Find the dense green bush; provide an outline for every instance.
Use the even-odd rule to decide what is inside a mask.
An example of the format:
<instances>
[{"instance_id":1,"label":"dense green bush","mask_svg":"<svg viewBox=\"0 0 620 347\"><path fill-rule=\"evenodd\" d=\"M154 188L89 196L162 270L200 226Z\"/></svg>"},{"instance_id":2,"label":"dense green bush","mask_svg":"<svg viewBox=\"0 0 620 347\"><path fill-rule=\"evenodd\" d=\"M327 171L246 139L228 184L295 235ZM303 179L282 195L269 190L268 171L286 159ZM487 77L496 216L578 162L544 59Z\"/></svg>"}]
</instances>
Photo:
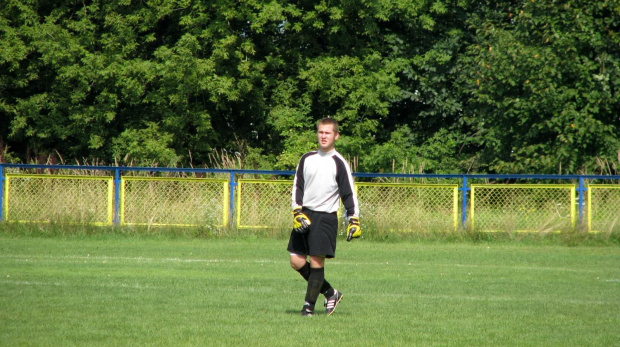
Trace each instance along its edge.
<instances>
[{"instance_id":1,"label":"dense green bush","mask_svg":"<svg viewBox=\"0 0 620 347\"><path fill-rule=\"evenodd\" d=\"M0 9L0 160L18 162L74 162L176 166L230 165L247 168L292 169L301 153L315 147L314 121L328 115L342 122L341 152L356 162L357 170L375 172L618 173L620 151L620 4L616 1L537 1L409 0L383 1L349 0L340 2L275 0L209 1L64 1L3 0Z\"/></svg>"}]
</instances>

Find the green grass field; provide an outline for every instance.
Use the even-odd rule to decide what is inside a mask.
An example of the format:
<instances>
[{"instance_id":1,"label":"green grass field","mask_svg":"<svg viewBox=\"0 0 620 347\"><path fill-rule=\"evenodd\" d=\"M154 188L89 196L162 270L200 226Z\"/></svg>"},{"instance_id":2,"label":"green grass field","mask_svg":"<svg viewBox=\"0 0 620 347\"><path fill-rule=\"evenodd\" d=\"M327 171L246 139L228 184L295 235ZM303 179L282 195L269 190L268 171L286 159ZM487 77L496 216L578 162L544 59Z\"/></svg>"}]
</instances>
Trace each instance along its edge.
<instances>
[{"instance_id":1,"label":"green grass field","mask_svg":"<svg viewBox=\"0 0 620 347\"><path fill-rule=\"evenodd\" d=\"M305 292L305 281L289 267L284 239L230 239L143 237L108 235L45 238L0 234L0 338L2 346L130 346L287 346L294 345L337 346L620 346L620 246L593 247L492 242L384 242L359 240L349 243L340 241L336 259L328 261L326 273L329 281L346 295L333 316L303 317L299 315Z\"/></svg>"}]
</instances>

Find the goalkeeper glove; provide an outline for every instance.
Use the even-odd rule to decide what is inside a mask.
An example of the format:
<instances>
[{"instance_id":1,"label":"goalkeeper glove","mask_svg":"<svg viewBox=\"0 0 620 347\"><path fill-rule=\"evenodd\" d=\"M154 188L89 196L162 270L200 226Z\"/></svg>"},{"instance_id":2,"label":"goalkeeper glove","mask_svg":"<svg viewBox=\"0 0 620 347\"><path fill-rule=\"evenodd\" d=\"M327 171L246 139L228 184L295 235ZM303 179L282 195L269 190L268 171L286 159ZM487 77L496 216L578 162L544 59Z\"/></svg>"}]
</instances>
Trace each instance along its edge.
<instances>
[{"instance_id":1,"label":"goalkeeper glove","mask_svg":"<svg viewBox=\"0 0 620 347\"><path fill-rule=\"evenodd\" d=\"M303 208L299 207L295 207L292 212L294 217L293 227L293 231L300 233L306 233L309 229L310 224L311 226L311 222L307 215L301 212Z\"/></svg>"},{"instance_id":2,"label":"goalkeeper glove","mask_svg":"<svg viewBox=\"0 0 620 347\"><path fill-rule=\"evenodd\" d=\"M362 232L358 217L350 217L349 220L349 224L347 228L347 241L351 241L352 238L359 238L362 234Z\"/></svg>"}]
</instances>

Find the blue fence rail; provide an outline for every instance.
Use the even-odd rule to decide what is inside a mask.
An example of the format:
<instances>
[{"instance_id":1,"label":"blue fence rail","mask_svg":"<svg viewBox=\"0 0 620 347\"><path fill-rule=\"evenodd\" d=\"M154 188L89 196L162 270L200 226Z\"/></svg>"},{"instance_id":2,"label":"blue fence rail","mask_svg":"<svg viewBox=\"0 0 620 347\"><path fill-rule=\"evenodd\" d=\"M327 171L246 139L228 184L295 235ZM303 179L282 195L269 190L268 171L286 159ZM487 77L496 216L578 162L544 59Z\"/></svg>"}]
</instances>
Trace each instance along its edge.
<instances>
[{"instance_id":1,"label":"blue fence rail","mask_svg":"<svg viewBox=\"0 0 620 347\"><path fill-rule=\"evenodd\" d=\"M229 188L230 200L229 210L230 220L234 220L235 188L237 184L237 177L248 174L255 175L292 176L295 171L265 170L223 169L193 168L165 168L143 167L101 166L60 165L16 164L0 163L0 207L5 206L3 199L4 194L6 169L11 168L23 170L83 170L112 172L114 179L114 223L119 223L120 193L121 176L126 172L163 172L193 174L225 174L229 176ZM585 197L587 192L586 180L620 181L620 175L568 175L516 174L512 175L498 174L411 174L381 173L363 173L355 172L354 177L374 179L378 178L389 179L450 179L459 181L459 189L461 197L461 225L465 227L467 219L468 194L470 190L470 182L474 180L538 180L571 181L578 183L576 189L578 195L578 224L583 223ZM4 221L3 209L0 208L0 221Z\"/></svg>"}]
</instances>

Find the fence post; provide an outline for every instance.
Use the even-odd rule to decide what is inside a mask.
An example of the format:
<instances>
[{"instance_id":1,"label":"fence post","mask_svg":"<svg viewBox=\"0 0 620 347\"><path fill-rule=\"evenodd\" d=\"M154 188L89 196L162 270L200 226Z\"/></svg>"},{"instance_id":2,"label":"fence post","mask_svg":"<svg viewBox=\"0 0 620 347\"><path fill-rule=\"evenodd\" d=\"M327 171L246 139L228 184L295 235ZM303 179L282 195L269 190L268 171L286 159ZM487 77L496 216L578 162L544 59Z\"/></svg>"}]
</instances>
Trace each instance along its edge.
<instances>
[{"instance_id":1,"label":"fence post","mask_svg":"<svg viewBox=\"0 0 620 347\"><path fill-rule=\"evenodd\" d=\"M235 195L234 190L235 192L235 187L237 184L235 181L235 172L231 170L229 173L230 177L229 178L229 226L234 220L234 208L235 204L234 203Z\"/></svg>"},{"instance_id":2,"label":"fence post","mask_svg":"<svg viewBox=\"0 0 620 347\"><path fill-rule=\"evenodd\" d=\"M462 221L462 227L465 228L466 226L467 212L467 191L470 189L466 186L468 185L467 180L467 176L462 176L462 185L461 189L462 195L462 218L461 223Z\"/></svg>"},{"instance_id":3,"label":"fence post","mask_svg":"<svg viewBox=\"0 0 620 347\"><path fill-rule=\"evenodd\" d=\"M579 195L578 201L578 205L579 211L578 216L579 222L579 226L583 226L583 208L584 196L583 196L586 189L585 190L584 183L584 179L580 175L579 180L579 186L578 190L579 192L578 197Z\"/></svg>"},{"instance_id":4,"label":"fence post","mask_svg":"<svg viewBox=\"0 0 620 347\"><path fill-rule=\"evenodd\" d=\"M113 224L118 225L120 221L119 217L120 201L120 183L121 185L120 176L120 172L119 167L115 168L114 189L114 211Z\"/></svg>"},{"instance_id":5,"label":"fence post","mask_svg":"<svg viewBox=\"0 0 620 347\"><path fill-rule=\"evenodd\" d=\"M4 215L3 217L4 207L4 184L5 180L4 173L4 167L1 163L0 166L0 222L3 221Z\"/></svg>"}]
</instances>

